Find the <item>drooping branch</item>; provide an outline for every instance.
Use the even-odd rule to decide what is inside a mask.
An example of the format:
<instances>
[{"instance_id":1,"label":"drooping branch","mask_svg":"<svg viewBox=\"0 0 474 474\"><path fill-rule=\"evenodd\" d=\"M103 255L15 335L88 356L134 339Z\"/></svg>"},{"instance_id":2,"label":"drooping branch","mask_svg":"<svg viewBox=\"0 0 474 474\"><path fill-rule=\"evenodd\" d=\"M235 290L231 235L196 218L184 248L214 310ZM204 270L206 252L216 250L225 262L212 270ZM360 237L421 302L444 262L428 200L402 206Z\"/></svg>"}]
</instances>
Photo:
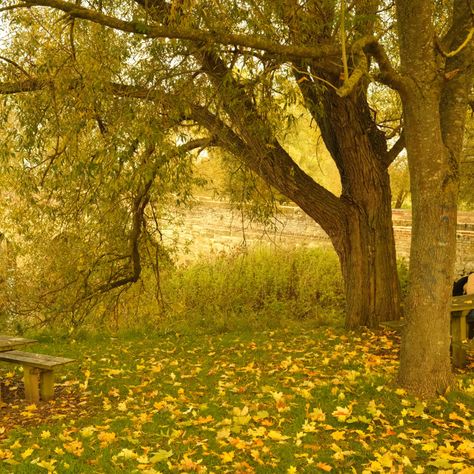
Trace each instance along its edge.
<instances>
[{"instance_id":1,"label":"drooping branch","mask_svg":"<svg viewBox=\"0 0 474 474\"><path fill-rule=\"evenodd\" d=\"M8 11L29 6L26 2L23 2L9 6L0 8L0 13L6 11Z\"/></svg>"},{"instance_id":2,"label":"drooping branch","mask_svg":"<svg viewBox=\"0 0 474 474\"><path fill-rule=\"evenodd\" d=\"M218 44L230 46L238 46L266 51L271 54L275 54L288 58L297 57L315 59L320 59L337 55L338 50L335 46L330 44L317 46L287 45L277 43L261 35L245 35L203 30L181 26L168 26L150 25L140 22L130 22L86 8L61 0L26 0L25 4L29 6L43 6L66 12L70 17L83 19L115 29L149 38L162 38L188 40L202 44Z\"/></svg>"},{"instance_id":3,"label":"drooping branch","mask_svg":"<svg viewBox=\"0 0 474 474\"><path fill-rule=\"evenodd\" d=\"M141 190L135 197L131 206L132 224L129 238L130 252L129 258L131 267L130 272L127 276L122 277L115 280L111 280L95 289L92 293L88 295L85 299L89 299L112 290L138 281L140 277L142 267L141 263L140 244L140 240L144 226L145 210L150 200L151 194L151 189L160 167L160 164L154 168L144 184ZM177 147L176 154L184 153L207 146L214 142L212 137L192 140ZM151 144L146 149L141 159L142 162L146 162L155 152L156 150L155 144Z\"/></svg>"},{"instance_id":4,"label":"drooping branch","mask_svg":"<svg viewBox=\"0 0 474 474\"><path fill-rule=\"evenodd\" d=\"M31 78L31 75L21 66L16 62L10 59L3 56L0 56L0 60L4 61L14 66L15 68L19 70L25 75L29 78Z\"/></svg>"},{"instance_id":5,"label":"drooping branch","mask_svg":"<svg viewBox=\"0 0 474 474\"><path fill-rule=\"evenodd\" d=\"M379 67L379 72L375 77L376 80L402 93L407 88L407 80L393 66L382 44L378 40L374 39L372 41L368 41L363 47L365 52L371 55L376 61Z\"/></svg>"}]
</instances>

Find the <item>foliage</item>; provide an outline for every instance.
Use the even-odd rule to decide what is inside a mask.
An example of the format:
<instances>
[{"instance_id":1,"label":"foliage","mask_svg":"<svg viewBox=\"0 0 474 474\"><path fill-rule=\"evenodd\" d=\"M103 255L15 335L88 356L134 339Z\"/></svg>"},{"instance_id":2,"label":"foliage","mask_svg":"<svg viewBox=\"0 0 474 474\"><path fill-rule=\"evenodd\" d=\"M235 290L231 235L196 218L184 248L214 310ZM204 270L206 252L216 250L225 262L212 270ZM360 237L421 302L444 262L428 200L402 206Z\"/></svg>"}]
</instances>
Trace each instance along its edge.
<instances>
[{"instance_id":1,"label":"foliage","mask_svg":"<svg viewBox=\"0 0 474 474\"><path fill-rule=\"evenodd\" d=\"M134 329L143 325L152 328L159 326L176 327L181 331L208 330L220 332L240 328L244 330L280 327L292 320L306 320L311 324L325 324L341 317L344 307L344 297L338 261L334 252L326 249L277 249L272 246L243 250L236 249L232 255L214 255L178 268L170 264L160 266L159 281L152 267L144 267L141 280L121 292L111 293L79 320L70 320L76 315L69 310L74 296L64 291L56 293L50 290L40 294L42 306L38 310L37 319L30 312L24 317L17 308L23 302L31 304L35 299L35 290L38 283L34 269L43 268L44 286L50 281L61 281L62 275L75 275L72 244L68 242L68 252L54 247L54 266L37 265L40 255L31 269L27 267L29 278L18 272L14 275L18 280L14 290L21 293L18 298L11 294L1 325L3 332L13 331L22 333L33 326L38 326L40 321L49 329L69 331L83 329L90 331Z\"/></svg>"},{"instance_id":2,"label":"foliage","mask_svg":"<svg viewBox=\"0 0 474 474\"><path fill-rule=\"evenodd\" d=\"M20 474L81 472L95 474L115 472L174 473L272 473L359 472L364 474L386 472L453 472L469 474L474 452L472 429L474 381L472 370L459 374L460 389L425 404L393 386L392 379L397 369L398 340L390 333L356 332L345 333L331 327L315 330L296 326L290 329L219 335L145 334L72 340L42 339L37 349L80 359L60 372L56 401L34 405L22 402L18 371L6 366L1 368L6 406L0 407L0 471Z\"/></svg>"},{"instance_id":3,"label":"foliage","mask_svg":"<svg viewBox=\"0 0 474 474\"><path fill-rule=\"evenodd\" d=\"M390 170L390 176L392 195L392 207L396 209L410 207L410 188L408 164L406 156L400 155L392 164Z\"/></svg>"}]
</instances>

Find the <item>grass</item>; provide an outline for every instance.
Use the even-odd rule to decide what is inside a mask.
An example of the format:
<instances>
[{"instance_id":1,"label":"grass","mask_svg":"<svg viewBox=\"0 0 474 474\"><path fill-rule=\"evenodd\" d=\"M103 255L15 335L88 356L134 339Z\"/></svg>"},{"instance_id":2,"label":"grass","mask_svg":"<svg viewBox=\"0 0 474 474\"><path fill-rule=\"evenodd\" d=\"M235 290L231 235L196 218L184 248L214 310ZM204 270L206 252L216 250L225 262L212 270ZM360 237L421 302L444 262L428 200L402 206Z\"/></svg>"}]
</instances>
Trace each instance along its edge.
<instances>
[{"instance_id":1,"label":"grass","mask_svg":"<svg viewBox=\"0 0 474 474\"><path fill-rule=\"evenodd\" d=\"M79 362L60 370L57 400L32 406L20 400L20 372L5 364L0 368L7 391L7 405L0 408L0 472L24 473L49 472L67 473L162 472L252 473L377 472L450 472L471 473L474 456L473 428L474 374L472 370L458 373L460 388L427 404L411 398L392 384L397 368L398 340L388 333L357 332L347 333L336 327L310 328L295 324L285 329L205 335L152 333L122 335L118 337L86 337L75 340L44 338L31 349L76 358Z\"/></svg>"}]
</instances>

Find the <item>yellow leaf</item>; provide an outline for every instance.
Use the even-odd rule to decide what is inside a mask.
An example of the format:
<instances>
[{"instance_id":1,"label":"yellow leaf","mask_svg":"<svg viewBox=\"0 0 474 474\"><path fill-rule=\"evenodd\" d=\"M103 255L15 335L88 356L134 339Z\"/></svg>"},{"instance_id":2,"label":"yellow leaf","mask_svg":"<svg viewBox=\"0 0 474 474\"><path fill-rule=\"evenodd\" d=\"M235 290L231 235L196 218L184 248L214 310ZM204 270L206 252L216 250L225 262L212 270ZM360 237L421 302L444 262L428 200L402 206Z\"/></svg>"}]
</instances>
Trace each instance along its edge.
<instances>
[{"instance_id":1,"label":"yellow leaf","mask_svg":"<svg viewBox=\"0 0 474 474\"><path fill-rule=\"evenodd\" d=\"M107 375L109 377L116 376L114 375L119 375L123 373L123 370L121 369L112 369L108 368L103 370L106 376Z\"/></svg>"},{"instance_id":2,"label":"yellow leaf","mask_svg":"<svg viewBox=\"0 0 474 474\"><path fill-rule=\"evenodd\" d=\"M113 432L107 432L103 431L99 433L97 437L100 442L100 446L103 448L110 444L116 440L116 434Z\"/></svg>"},{"instance_id":3,"label":"yellow leaf","mask_svg":"<svg viewBox=\"0 0 474 474\"><path fill-rule=\"evenodd\" d=\"M343 422L351 415L351 409L347 407L340 407L338 406L335 411L332 412L332 416L334 416L338 421Z\"/></svg>"},{"instance_id":4,"label":"yellow leaf","mask_svg":"<svg viewBox=\"0 0 474 474\"><path fill-rule=\"evenodd\" d=\"M329 472L332 470L332 467L326 463L320 462L316 464L317 465L315 466L324 471Z\"/></svg>"},{"instance_id":5,"label":"yellow leaf","mask_svg":"<svg viewBox=\"0 0 474 474\"><path fill-rule=\"evenodd\" d=\"M88 438L92 436L96 430L96 428L92 426L88 426L81 429L80 432L81 436L85 438Z\"/></svg>"},{"instance_id":6,"label":"yellow leaf","mask_svg":"<svg viewBox=\"0 0 474 474\"><path fill-rule=\"evenodd\" d=\"M117 409L122 412L126 412L127 410L126 402L120 402L119 404L118 402Z\"/></svg>"},{"instance_id":7,"label":"yellow leaf","mask_svg":"<svg viewBox=\"0 0 474 474\"><path fill-rule=\"evenodd\" d=\"M39 436L43 439L49 439L51 437L51 433L48 431L42 431L41 435Z\"/></svg>"},{"instance_id":8,"label":"yellow leaf","mask_svg":"<svg viewBox=\"0 0 474 474\"><path fill-rule=\"evenodd\" d=\"M297 470L296 467L292 466L290 466L287 470L287 474L297 474Z\"/></svg>"},{"instance_id":9,"label":"yellow leaf","mask_svg":"<svg viewBox=\"0 0 474 474\"><path fill-rule=\"evenodd\" d=\"M26 449L22 454L21 452L21 455L22 459L26 459L28 457L33 453L33 449L31 448Z\"/></svg>"},{"instance_id":10,"label":"yellow leaf","mask_svg":"<svg viewBox=\"0 0 474 474\"><path fill-rule=\"evenodd\" d=\"M345 437L345 432L343 431L336 431L332 433L331 436L335 441L339 441L344 439Z\"/></svg>"},{"instance_id":11,"label":"yellow leaf","mask_svg":"<svg viewBox=\"0 0 474 474\"><path fill-rule=\"evenodd\" d=\"M430 443L423 444L421 448L424 451L430 452L436 450L438 446L437 444L433 442L428 442Z\"/></svg>"},{"instance_id":12,"label":"yellow leaf","mask_svg":"<svg viewBox=\"0 0 474 474\"><path fill-rule=\"evenodd\" d=\"M324 412L319 408L314 408L311 413L308 414L308 418L313 421L321 421L319 422L325 421L326 417Z\"/></svg>"},{"instance_id":13,"label":"yellow leaf","mask_svg":"<svg viewBox=\"0 0 474 474\"><path fill-rule=\"evenodd\" d=\"M222 462L227 463L229 463L233 461L235 454L235 452L233 451L228 451L230 452L225 452L220 455Z\"/></svg>"},{"instance_id":14,"label":"yellow leaf","mask_svg":"<svg viewBox=\"0 0 474 474\"><path fill-rule=\"evenodd\" d=\"M172 450L168 451L160 449L150 458L150 462L153 464L164 461L172 456L173 452Z\"/></svg>"},{"instance_id":15,"label":"yellow leaf","mask_svg":"<svg viewBox=\"0 0 474 474\"><path fill-rule=\"evenodd\" d=\"M218 439L225 439L229 437L231 433L231 432L230 428L226 427L224 427L217 432L216 437Z\"/></svg>"},{"instance_id":16,"label":"yellow leaf","mask_svg":"<svg viewBox=\"0 0 474 474\"><path fill-rule=\"evenodd\" d=\"M266 432L266 428L262 426L261 426L254 429L250 428L248 429L247 433L254 438L261 437L265 436Z\"/></svg>"},{"instance_id":17,"label":"yellow leaf","mask_svg":"<svg viewBox=\"0 0 474 474\"><path fill-rule=\"evenodd\" d=\"M37 463L36 465L45 469L49 472L56 472L54 464L56 463L56 460L52 459L51 461L47 461L43 460Z\"/></svg>"},{"instance_id":18,"label":"yellow leaf","mask_svg":"<svg viewBox=\"0 0 474 474\"><path fill-rule=\"evenodd\" d=\"M267 435L267 437L275 441L283 441L289 439L289 437L287 436L282 435L281 432L279 432L275 430L270 430Z\"/></svg>"},{"instance_id":19,"label":"yellow leaf","mask_svg":"<svg viewBox=\"0 0 474 474\"><path fill-rule=\"evenodd\" d=\"M13 452L7 449L7 450L0 449L0 460L5 460L10 459L14 456Z\"/></svg>"},{"instance_id":20,"label":"yellow leaf","mask_svg":"<svg viewBox=\"0 0 474 474\"><path fill-rule=\"evenodd\" d=\"M116 456L121 457L122 457L125 459L134 459L138 457L138 456L134 451L127 448L125 448Z\"/></svg>"},{"instance_id":21,"label":"yellow leaf","mask_svg":"<svg viewBox=\"0 0 474 474\"><path fill-rule=\"evenodd\" d=\"M81 441L75 440L77 441L72 441L69 443L64 443L63 446L66 451L78 457L80 457L83 453L84 449Z\"/></svg>"}]
</instances>

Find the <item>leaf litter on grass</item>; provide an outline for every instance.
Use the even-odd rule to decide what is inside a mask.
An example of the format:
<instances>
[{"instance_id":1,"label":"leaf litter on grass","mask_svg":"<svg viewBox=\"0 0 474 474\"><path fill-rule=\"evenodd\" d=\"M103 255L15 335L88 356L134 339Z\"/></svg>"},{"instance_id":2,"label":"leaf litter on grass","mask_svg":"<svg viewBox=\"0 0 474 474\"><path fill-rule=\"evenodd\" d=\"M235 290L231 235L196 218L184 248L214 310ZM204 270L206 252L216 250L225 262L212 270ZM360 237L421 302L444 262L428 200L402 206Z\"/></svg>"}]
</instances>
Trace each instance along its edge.
<instances>
[{"instance_id":1,"label":"leaf litter on grass","mask_svg":"<svg viewBox=\"0 0 474 474\"><path fill-rule=\"evenodd\" d=\"M53 402L38 405L33 416L28 416L28 405L17 402L2 408L2 419L10 420L6 425L0 420L0 462L12 472L139 472L151 474L161 472L231 473L394 472L447 472L472 473L474 455L472 398L474 385L472 368L459 374L464 391L454 392L427 404L412 398L392 384L398 365L398 341L391 333L345 333L338 329L326 328L301 332L293 329L249 334L179 336L175 335L125 339L106 339L99 345L77 344L77 354L86 354L80 371L70 373L69 387ZM13 427L14 418L28 420Z\"/></svg>"}]
</instances>

